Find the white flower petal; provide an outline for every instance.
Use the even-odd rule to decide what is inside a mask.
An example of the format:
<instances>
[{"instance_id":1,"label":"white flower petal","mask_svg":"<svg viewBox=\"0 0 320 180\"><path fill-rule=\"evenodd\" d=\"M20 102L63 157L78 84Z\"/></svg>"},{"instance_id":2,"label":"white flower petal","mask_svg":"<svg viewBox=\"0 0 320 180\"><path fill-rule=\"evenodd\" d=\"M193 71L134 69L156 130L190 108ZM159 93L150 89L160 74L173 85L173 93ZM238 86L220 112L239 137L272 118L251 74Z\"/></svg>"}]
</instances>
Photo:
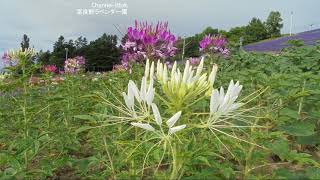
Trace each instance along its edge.
<instances>
[{"instance_id":1,"label":"white flower petal","mask_svg":"<svg viewBox=\"0 0 320 180\"><path fill-rule=\"evenodd\" d=\"M166 83L168 79L168 72L167 67L165 64L162 76L162 79L163 83Z\"/></svg>"},{"instance_id":2,"label":"white flower petal","mask_svg":"<svg viewBox=\"0 0 320 180\"><path fill-rule=\"evenodd\" d=\"M151 107L152 105L152 108L153 114L155 118L156 123L160 126L162 123L162 121L160 113L156 104L152 103Z\"/></svg>"},{"instance_id":3,"label":"white flower petal","mask_svg":"<svg viewBox=\"0 0 320 180\"><path fill-rule=\"evenodd\" d=\"M181 115L181 111L178 112L174 115L166 122L169 128L172 128L177 121L180 117Z\"/></svg>"},{"instance_id":4,"label":"white flower petal","mask_svg":"<svg viewBox=\"0 0 320 180\"><path fill-rule=\"evenodd\" d=\"M146 98L146 103L150 106L152 104L154 96L154 90L152 87L152 89L148 91Z\"/></svg>"},{"instance_id":5,"label":"white flower petal","mask_svg":"<svg viewBox=\"0 0 320 180\"><path fill-rule=\"evenodd\" d=\"M217 111L219 104L219 91L217 90L213 90L212 93L210 101L210 113L212 113L217 112Z\"/></svg>"},{"instance_id":6,"label":"white flower petal","mask_svg":"<svg viewBox=\"0 0 320 180\"><path fill-rule=\"evenodd\" d=\"M129 108L131 108L130 101L129 103L128 97L125 92L122 93L126 106Z\"/></svg>"},{"instance_id":7,"label":"white flower petal","mask_svg":"<svg viewBox=\"0 0 320 180\"><path fill-rule=\"evenodd\" d=\"M144 76L142 79L140 91L140 98L144 101L146 101L146 93L147 89L146 85L147 81L146 83L146 79Z\"/></svg>"},{"instance_id":8,"label":"white flower petal","mask_svg":"<svg viewBox=\"0 0 320 180\"><path fill-rule=\"evenodd\" d=\"M155 130L151 125L143 123L131 123L131 125L137 127L150 131L155 131Z\"/></svg>"},{"instance_id":9,"label":"white flower petal","mask_svg":"<svg viewBox=\"0 0 320 180\"><path fill-rule=\"evenodd\" d=\"M136 99L137 99L138 102L141 102L141 98L140 95L139 90L134 82L130 80L128 86L128 95L130 90L131 91Z\"/></svg>"},{"instance_id":10,"label":"white flower petal","mask_svg":"<svg viewBox=\"0 0 320 180\"><path fill-rule=\"evenodd\" d=\"M188 59L186 62L186 63L183 75L182 79L182 83L186 83L187 79L188 79L189 71L190 63Z\"/></svg>"},{"instance_id":11,"label":"white flower petal","mask_svg":"<svg viewBox=\"0 0 320 180\"><path fill-rule=\"evenodd\" d=\"M150 74L150 79L153 79L154 77L154 62L151 63Z\"/></svg>"},{"instance_id":12,"label":"white flower petal","mask_svg":"<svg viewBox=\"0 0 320 180\"><path fill-rule=\"evenodd\" d=\"M212 68L212 71L209 76L209 81L211 86L214 84L217 71L218 71L218 67L215 63Z\"/></svg>"},{"instance_id":13,"label":"white flower petal","mask_svg":"<svg viewBox=\"0 0 320 180\"><path fill-rule=\"evenodd\" d=\"M145 73L144 75L147 79L149 75L149 70L150 66L149 59L146 60Z\"/></svg>"},{"instance_id":14,"label":"white flower petal","mask_svg":"<svg viewBox=\"0 0 320 180\"><path fill-rule=\"evenodd\" d=\"M177 126L169 129L169 134L171 135L187 127L185 126L187 125L179 125L181 126Z\"/></svg>"},{"instance_id":15,"label":"white flower petal","mask_svg":"<svg viewBox=\"0 0 320 180\"><path fill-rule=\"evenodd\" d=\"M202 57L200 63L197 68L196 75L196 76L200 76L201 72L202 73L204 62L204 57Z\"/></svg>"}]
</instances>

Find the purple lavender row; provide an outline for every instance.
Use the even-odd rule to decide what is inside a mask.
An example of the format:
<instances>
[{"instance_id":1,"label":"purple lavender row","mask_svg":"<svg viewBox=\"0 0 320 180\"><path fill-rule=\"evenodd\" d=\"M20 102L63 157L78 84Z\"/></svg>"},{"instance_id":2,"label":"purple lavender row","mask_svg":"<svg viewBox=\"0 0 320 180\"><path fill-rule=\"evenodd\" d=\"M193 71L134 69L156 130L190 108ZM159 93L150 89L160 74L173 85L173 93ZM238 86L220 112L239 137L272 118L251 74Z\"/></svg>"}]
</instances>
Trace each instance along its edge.
<instances>
[{"instance_id":1,"label":"purple lavender row","mask_svg":"<svg viewBox=\"0 0 320 180\"><path fill-rule=\"evenodd\" d=\"M320 29L316 29L318 30L309 31L297 34L298 35L284 37L278 38L276 39L263 42L252 44L244 46L244 50L249 51L260 51L264 52L269 51L280 51L280 50L289 46L288 41L291 40L300 40L304 41L304 44L307 45L315 45L318 40L320 40Z\"/></svg>"}]
</instances>

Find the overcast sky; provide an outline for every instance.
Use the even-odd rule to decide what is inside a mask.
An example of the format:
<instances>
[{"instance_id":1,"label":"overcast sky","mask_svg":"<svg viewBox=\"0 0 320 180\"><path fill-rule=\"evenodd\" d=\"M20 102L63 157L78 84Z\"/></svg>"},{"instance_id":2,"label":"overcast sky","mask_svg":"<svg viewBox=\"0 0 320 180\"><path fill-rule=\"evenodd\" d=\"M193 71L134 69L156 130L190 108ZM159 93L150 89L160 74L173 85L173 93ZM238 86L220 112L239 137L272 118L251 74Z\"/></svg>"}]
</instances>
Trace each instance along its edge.
<instances>
[{"instance_id":1,"label":"overcast sky","mask_svg":"<svg viewBox=\"0 0 320 180\"><path fill-rule=\"evenodd\" d=\"M1 24L0 37L0 53L7 49L14 48L18 48L23 34L27 34L31 40L30 44L38 50L43 49L52 49L52 45L61 34L67 39L84 36L91 40L93 40L104 33L120 35L114 26L114 24L120 27L121 31L125 31L128 26L133 24L135 19L153 22L162 21L168 21L171 31L177 35L182 36L195 34L201 31L208 26L221 29L228 29L231 27L244 25L248 23L253 16L265 20L271 10L281 11L284 25L283 32L289 32L290 12L294 11L294 23L293 32L299 32L308 30L310 24L315 24L313 28L320 28L320 0L237 0L199 0L195 1L189 0L85 0L1 0L0 11L0 20ZM102 3L109 4L115 2L128 4L127 15L123 15L118 13L106 15L77 15L77 9L92 9L92 3Z\"/></svg>"}]
</instances>

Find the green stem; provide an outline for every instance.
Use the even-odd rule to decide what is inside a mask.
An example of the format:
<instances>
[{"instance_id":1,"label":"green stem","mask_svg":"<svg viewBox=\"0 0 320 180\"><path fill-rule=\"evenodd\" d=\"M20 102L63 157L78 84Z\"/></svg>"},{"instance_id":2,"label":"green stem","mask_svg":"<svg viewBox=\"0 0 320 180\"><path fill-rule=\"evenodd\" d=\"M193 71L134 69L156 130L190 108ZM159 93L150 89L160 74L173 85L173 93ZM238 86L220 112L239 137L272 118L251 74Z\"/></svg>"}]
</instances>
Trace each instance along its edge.
<instances>
[{"instance_id":1,"label":"green stem","mask_svg":"<svg viewBox=\"0 0 320 180\"><path fill-rule=\"evenodd\" d=\"M103 136L103 141L105 149L106 152L108 157L111 169L113 175L113 179L116 179L116 176L113 164L112 158L109 152L108 147L106 140L106 136ZM101 132L101 129L100 130Z\"/></svg>"},{"instance_id":2,"label":"green stem","mask_svg":"<svg viewBox=\"0 0 320 180\"><path fill-rule=\"evenodd\" d=\"M171 180L175 180L178 179L179 169L179 164L177 156L177 151L175 143L172 148L172 145L169 146L171 146L172 156L172 170L170 178Z\"/></svg>"}]
</instances>

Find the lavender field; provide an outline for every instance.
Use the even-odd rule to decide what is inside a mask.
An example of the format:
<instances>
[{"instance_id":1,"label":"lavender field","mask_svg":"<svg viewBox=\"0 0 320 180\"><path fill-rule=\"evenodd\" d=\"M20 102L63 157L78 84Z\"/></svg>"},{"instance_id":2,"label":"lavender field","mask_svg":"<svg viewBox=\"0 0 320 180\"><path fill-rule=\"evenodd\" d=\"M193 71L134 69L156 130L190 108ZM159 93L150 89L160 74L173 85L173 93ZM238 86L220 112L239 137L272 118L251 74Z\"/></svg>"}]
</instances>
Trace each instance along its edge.
<instances>
[{"instance_id":1,"label":"lavender field","mask_svg":"<svg viewBox=\"0 0 320 180\"><path fill-rule=\"evenodd\" d=\"M301 40L305 43L304 44L309 46L311 45L315 45L320 39L320 29L315 29L317 30L308 31L296 34L297 35L283 37L267 41L260 42L244 46L244 50L249 51L258 51L262 52L275 51L279 51L291 45L288 44L289 39L290 40Z\"/></svg>"}]
</instances>

